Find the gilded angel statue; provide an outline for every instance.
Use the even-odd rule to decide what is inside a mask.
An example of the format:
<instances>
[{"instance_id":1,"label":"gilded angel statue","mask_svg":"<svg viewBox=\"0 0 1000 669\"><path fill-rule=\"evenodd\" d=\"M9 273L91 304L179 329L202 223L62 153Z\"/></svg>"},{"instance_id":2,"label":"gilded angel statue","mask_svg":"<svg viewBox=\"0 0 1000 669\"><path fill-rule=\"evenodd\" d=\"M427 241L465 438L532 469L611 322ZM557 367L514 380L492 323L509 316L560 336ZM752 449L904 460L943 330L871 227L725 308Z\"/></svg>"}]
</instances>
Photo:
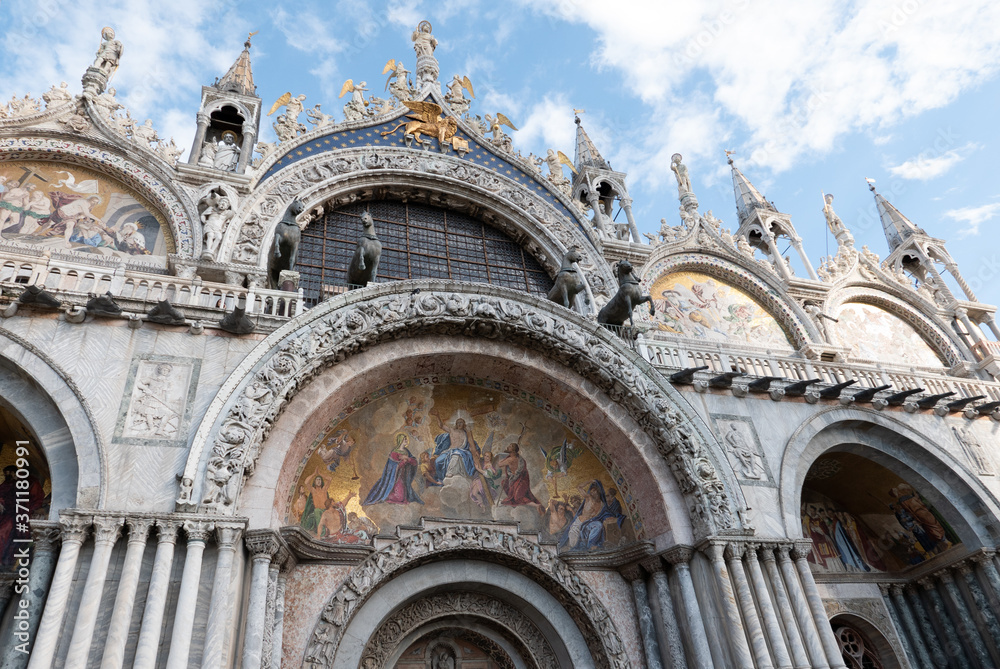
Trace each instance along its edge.
<instances>
[{"instance_id":1,"label":"gilded angel statue","mask_svg":"<svg viewBox=\"0 0 1000 669\"><path fill-rule=\"evenodd\" d=\"M468 110L471 101L465 98L463 91L467 91L471 98L475 98L474 90L468 76L460 77L454 74L452 82L447 85L448 91L445 96L450 105L457 113L461 114Z\"/></svg>"},{"instance_id":2,"label":"gilded angel statue","mask_svg":"<svg viewBox=\"0 0 1000 669\"><path fill-rule=\"evenodd\" d=\"M393 96L401 102L405 100L412 99L415 95L407 76L410 72L405 69L401 60L389 59L383 69L382 74L389 74L384 90L390 91Z\"/></svg>"},{"instance_id":3,"label":"gilded angel statue","mask_svg":"<svg viewBox=\"0 0 1000 669\"><path fill-rule=\"evenodd\" d=\"M348 93L352 94L351 99L345 104L344 109L345 120L350 121L355 121L363 119L369 102L364 99L364 91L366 91L367 82L362 81L355 85L352 79L347 79L343 85L340 93L338 97L342 98Z\"/></svg>"},{"instance_id":4,"label":"gilded angel statue","mask_svg":"<svg viewBox=\"0 0 1000 669\"><path fill-rule=\"evenodd\" d=\"M306 95L302 94L293 97L290 92L285 92L272 106L268 113L269 117L280 108L285 106L285 113L278 116L273 124L276 133L280 141L287 141L307 131L306 125L298 122L298 115L303 112Z\"/></svg>"}]
</instances>

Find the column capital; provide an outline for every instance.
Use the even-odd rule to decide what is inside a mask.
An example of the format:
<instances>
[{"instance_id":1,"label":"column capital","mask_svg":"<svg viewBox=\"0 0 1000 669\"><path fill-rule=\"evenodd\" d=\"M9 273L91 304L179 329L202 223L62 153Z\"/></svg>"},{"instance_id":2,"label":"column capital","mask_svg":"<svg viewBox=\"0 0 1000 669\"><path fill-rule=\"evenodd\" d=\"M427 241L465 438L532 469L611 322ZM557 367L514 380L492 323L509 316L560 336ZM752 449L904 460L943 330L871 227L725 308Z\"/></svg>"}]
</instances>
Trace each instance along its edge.
<instances>
[{"instance_id":1,"label":"column capital","mask_svg":"<svg viewBox=\"0 0 1000 669\"><path fill-rule=\"evenodd\" d=\"M966 576L972 573L973 567L970 560L965 560L955 565L954 565L959 574Z\"/></svg>"},{"instance_id":2,"label":"column capital","mask_svg":"<svg viewBox=\"0 0 1000 669\"><path fill-rule=\"evenodd\" d=\"M745 549L745 555L748 559L755 560L757 559L757 552L761 545L762 544L756 543L747 543L744 545Z\"/></svg>"},{"instance_id":3,"label":"column capital","mask_svg":"<svg viewBox=\"0 0 1000 669\"><path fill-rule=\"evenodd\" d=\"M124 523L124 517L95 516L93 519L95 543L99 544L104 543L113 545L119 539Z\"/></svg>"},{"instance_id":4,"label":"column capital","mask_svg":"<svg viewBox=\"0 0 1000 669\"><path fill-rule=\"evenodd\" d=\"M682 564L687 565L690 561L694 554L694 550L691 546L676 545L665 551L662 555L665 560L672 565L677 565Z\"/></svg>"},{"instance_id":5,"label":"column capital","mask_svg":"<svg viewBox=\"0 0 1000 669\"><path fill-rule=\"evenodd\" d=\"M30 523L32 538L35 552L52 552L60 540L60 524L56 521L50 521L32 520Z\"/></svg>"},{"instance_id":6,"label":"column capital","mask_svg":"<svg viewBox=\"0 0 1000 669\"><path fill-rule=\"evenodd\" d=\"M198 124L203 124L207 126L210 121L210 115L204 112L198 112L196 115L196 119Z\"/></svg>"},{"instance_id":7,"label":"column capital","mask_svg":"<svg viewBox=\"0 0 1000 669\"><path fill-rule=\"evenodd\" d=\"M206 521L198 521L191 520L184 521L183 525L188 542L200 542L204 544L207 540L214 527L214 523Z\"/></svg>"},{"instance_id":8,"label":"column capital","mask_svg":"<svg viewBox=\"0 0 1000 669\"><path fill-rule=\"evenodd\" d=\"M811 539L805 540L795 541L791 550L791 557L795 560L805 560L811 553L813 544Z\"/></svg>"},{"instance_id":9,"label":"column capital","mask_svg":"<svg viewBox=\"0 0 1000 669\"><path fill-rule=\"evenodd\" d=\"M643 571L638 564L632 564L621 568L619 570L622 576L630 583L637 582L644 582L644 575Z\"/></svg>"},{"instance_id":10,"label":"column capital","mask_svg":"<svg viewBox=\"0 0 1000 669\"><path fill-rule=\"evenodd\" d=\"M901 597L903 593L903 585L896 583L890 585L890 590L891 594L895 597Z\"/></svg>"},{"instance_id":11,"label":"column capital","mask_svg":"<svg viewBox=\"0 0 1000 669\"><path fill-rule=\"evenodd\" d=\"M946 568L932 574L945 584L950 584L954 582L953 576L949 569Z\"/></svg>"},{"instance_id":12,"label":"column capital","mask_svg":"<svg viewBox=\"0 0 1000 669\"><path fill-rule=\"evenodd\" d=\"M215 527L216 535L216 540L220 549L225 548L233 548L239 541L242 536L244 528L244 523L222 522L218 522Z\"/></svg>"},{"instance_id":13,"label":"column capital","mask_svg":"<svg viewBox=\"0 0 1000 669\"><path fill-rule=\"evenodd\" d=\"M991 563L996 554L996 550L990 549L981 549L981 551L970 558L980 565L985 566Z\"/></svg>"},{"instance_id":14,"label":"column capital","mask_svg":"<svg viewBox=\"0 0 1000 669\"><path fill-rule=\"evenodd\" d=\"M149 532L155 523L155 519L140 517L131 517L126 519L128 530L128 543L140 543L145 544L147 540Z\"/></svg>"},{"instance_id":15,"label":"column capital","mask_svg":"<svg viewBox=\"0 0 1000 669\"><path fill-rule=\"evenodd\" d=\"M63 543L70 542L75 542L81 544L86 540L93 522L93 516L72 515L61 515L59 522L61 529L61 536Z\"/></svg>"},{"instance_id":16,"label":"column capital","mask_svg":"<svg viewBox=\"0 0 1000 669\"><path fill-rule=\"evenodd\" d=\"M883 597L890 595L890 585L886 583L878 583L877 586L880 592Z\"/></svg>"},{"instance_id":17,"label":"column capital","mask_svg":"<svg viewBox=\"0 0 1000 669\"><path fill-rule=\"evenodd\" d=\"M791 560L790 554L794 547L794 545L786 544L778 544L775 548L777 558L779 562L787 562Z\"/></svg>"},{"instance_id":18,"label":"column capital","mask_svg":"<svg viewBox=\"0 0 1000 669\"><path fill-rule=\"evenodd\" d=\"M759 556L763 560L767 562L774 562L776 558L775 555L776 544L768 543L761 544Z\"/></svg>"},{"instance_id":19,"label":"column capital","mask_svg":"<svg viewBox=\"0 0 1000 669\"><path fill-rule=\"evenodd\" d=\"M651 556L640 561L641 566L650 574L654 574L665 571L665 570L661 556L657 555L655 556Z\"/></svg>"},{"instance_id":20,"label":"column capital","mask_svg":"<svg viewBox=\"0 0 1000 669\"><path fill-rule=\"evenodd\" d=\"M743 543L735 542L728 542L725 546L725 555L728 560L741 560L747 548Z\"/></svg>"},{"instance_id":21,"label":"column capital","mask_svg":"<svg viewBox=\"0 0 1000 669\"><path fill-rule=\"evenodd\" d=\"M242 130L243 134L248 135L256 135L256 129L253 123L248 121L242 124Z\"/></svg>"},{"instance_id":22,"label":"column capital","mask_svg":"<svg viewBox=\"0 0 1000 669\"><path fill-rule=\"evenodd\" d=\"M158 535L158 541L161 543L169 543L174 544L177 539L178 531L182 525L182 521L175 519L157 519L156 523Z\"/></svg>"},{"instance_id":23,"label":"column capital","mask_svg":"<svg viewBox=\"0 0 1000 669\"><path fill-rule=\"evenodd\" d=\"M726 550L727 542L717 541L710 541L700 548L713 562L722 562L724 558L724 554Z\"/></svg>"},{"instance_id":24,"label":"column capital","mask_svg":"<svg viewBox=\"0 0 1000 669\"><path fill-rule=\"evenodd\" d=\"M280 537L274 530L266 529L248 530L244 537L244 542L253 559L262 559L266 558L268 562L276 555L281 547L281 542Z\"/></svg>"}]
</instances>

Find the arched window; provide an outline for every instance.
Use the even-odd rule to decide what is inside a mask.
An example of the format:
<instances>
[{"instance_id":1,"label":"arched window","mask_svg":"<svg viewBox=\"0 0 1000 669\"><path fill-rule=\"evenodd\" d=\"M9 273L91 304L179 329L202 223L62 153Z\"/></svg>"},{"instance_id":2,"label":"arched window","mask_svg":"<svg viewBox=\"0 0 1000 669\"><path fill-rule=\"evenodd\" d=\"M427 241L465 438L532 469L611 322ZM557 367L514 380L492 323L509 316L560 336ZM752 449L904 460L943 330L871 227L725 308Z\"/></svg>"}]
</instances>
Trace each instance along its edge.
<instances>
[{"instance_id":1,"label":"arched window","mask_svg":"<svg viewBox=\"0 0 1000 669\"><path fill-rule=\"evenodd\" d=\"M392 201L375 201L348 205L327 213L303 231L297 261L307 305L312 306L329 296L345 289L347 269L362 231L361 215L367 208L374 220L376 233L382 245L382 252L377 278L379 282L421 278L434 278L493 284L540 295L545 295L552 286L552 280L534 257L503 232L468 215L427 205Z\"/></svg>"}]
</instances>

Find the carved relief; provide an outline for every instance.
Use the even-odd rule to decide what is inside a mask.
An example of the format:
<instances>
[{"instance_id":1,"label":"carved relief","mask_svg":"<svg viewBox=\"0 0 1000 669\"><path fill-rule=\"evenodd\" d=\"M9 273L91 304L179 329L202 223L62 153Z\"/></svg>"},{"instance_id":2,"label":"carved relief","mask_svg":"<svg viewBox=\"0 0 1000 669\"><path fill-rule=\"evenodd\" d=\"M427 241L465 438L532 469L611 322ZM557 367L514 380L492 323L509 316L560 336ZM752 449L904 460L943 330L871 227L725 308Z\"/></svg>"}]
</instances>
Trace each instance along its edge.
<instances>
[{"instance_id":1,"label":"carved relief","mask_svg":"<svg viewBox=\"0 0 1000 669\"><path fill-rule=\"evenodd\" d=\"M164 442L168 445L184 446L186 440L186 428L190 418L190 410L194 397L201 360L164 356L144 355L134 359L115 432L114 440L119 443L142 444L149 441Z\"/></svg>"},{"instance_id":2,"label":"carved relief","mask_svg":"<svg viewBox=\"0 0 1000 669\"><path fill-rule=\"evenodd\" d=\"M744 483L752 485L773 483L759 439L750 418L723 414L711 414L716 433L739 480Z\"/></svg>"},{"instance_id":3,"label":"carved relief","mask_svg":"<svg viewBox=\"0 0 1000 669\"><path fill-rule=\"evenodd\" d=\"M405 332L410 336L422 333L474 336L525 344L567 364L602 389L612 400L629 412L654 441L674 472L683 493L688 497L693 521L698 532L733 529L737 525L728 493L704 445L663 389L655 384L641 359L597 327L585 321L571 322L549 311L548 303L491 286L488 294L438 293L425 284L419 291L400 293L371 294L352 298L353 302L330 301L311 311L268 352L253 375L245 377L242 388L227 400L227 412L214 423L211 461L219 460L204 484L206 490L220 486L216 472L226 471L226 478L237 477L236 489L252 471L268 432L295 389L300 388L326 366L341 361L356 351ZM228 495L219 495L204 505L215 512L232 513L237 490ZM200 454L198 438L207 440L209 433L201 430L193 448L185 475L194 476Z\"/></svg>"},{"instance_id":4,"label":"carved relief","mask_svg":"<svg viewBox=\"0 0 1000 669\"><path fill-rule=\"evenodd\" d=\"M609 615L595 595L576 573L547 548L506 532L488 527L457 525L426 530L405 538L371 555L353 570L325 607L306 650L303 666L312 669L331 666L341 639L355 612L382 584L388 582L395 573L413 566L432 553L438 558L447 553L477 551L489 552L491 560L530 574L559 601L583 633L598 669L625 669L630 666L622 641ZM546 650L535 651L539 644L528 643L530 630L515 624L518 634L537 660L545 656ZM362 662L363 667L378 667L378 662L366 664ZM488 607L503 603L493 599ZM377 649L369 647L366 652L377 653ZM495 611L499 618L505 609Z\"/></svg>"}]
</instances>

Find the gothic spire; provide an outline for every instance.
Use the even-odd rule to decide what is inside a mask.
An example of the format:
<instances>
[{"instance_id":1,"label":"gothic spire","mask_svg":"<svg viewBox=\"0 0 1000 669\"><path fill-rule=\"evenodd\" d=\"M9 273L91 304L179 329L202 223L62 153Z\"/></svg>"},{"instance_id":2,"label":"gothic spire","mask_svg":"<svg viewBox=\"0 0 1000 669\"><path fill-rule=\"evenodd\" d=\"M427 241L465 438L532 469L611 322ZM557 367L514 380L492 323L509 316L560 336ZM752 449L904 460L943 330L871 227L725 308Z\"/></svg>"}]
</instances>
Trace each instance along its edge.
<instances>
[{"instance_id":1,"label":"gothic spire","mask_svg":"<svg viewBox=\"0 0 1000 669\"><path fill-rule=\"evenodd\" d=\"M244 49L225 75L213 85L217 89L251 96L256 94L256 87L253 80L250 57L251 38L255 33L250 33L244 45Z\"/></svg>"},{"instance_id":2,"label":"gothic spire","mask_svg":"<svg viewBox=\"0 0 1000 669\"><path fill-rule=\"evenodd\" d=\"M772 211L776 210L734 164L733 158L727 158L732 170L732 174L737 211L739 220L741 224L750 217L754 210L761 209Z\"/></svg>"},{"instance_id":3,"label":"gothic spire","mask_svg":"<svg viewBox=\"0 0 1000 669\"><path fill-rule=\"evenodd\" d=\"M579 116L575 116L575 122L577 126L576 139L576 150L574 162L578 169L585 167L594 167L600 169L612 170L612 168L602 156L583 128Z\"/></svg>"},{"instance_id":4,"label":"gothic spire","mask_svg":"<svg viewBox=\"0 0 1000 669\"><path fill-rule=\"evenodd\" d=\"M924 230L915 225L910 221L895 207L876 191L873 183L869 181L869 188L873 193L886 238L891 252L902 245L904 241L914 234L927 234Z\"/></svg>"}]
</instances>

